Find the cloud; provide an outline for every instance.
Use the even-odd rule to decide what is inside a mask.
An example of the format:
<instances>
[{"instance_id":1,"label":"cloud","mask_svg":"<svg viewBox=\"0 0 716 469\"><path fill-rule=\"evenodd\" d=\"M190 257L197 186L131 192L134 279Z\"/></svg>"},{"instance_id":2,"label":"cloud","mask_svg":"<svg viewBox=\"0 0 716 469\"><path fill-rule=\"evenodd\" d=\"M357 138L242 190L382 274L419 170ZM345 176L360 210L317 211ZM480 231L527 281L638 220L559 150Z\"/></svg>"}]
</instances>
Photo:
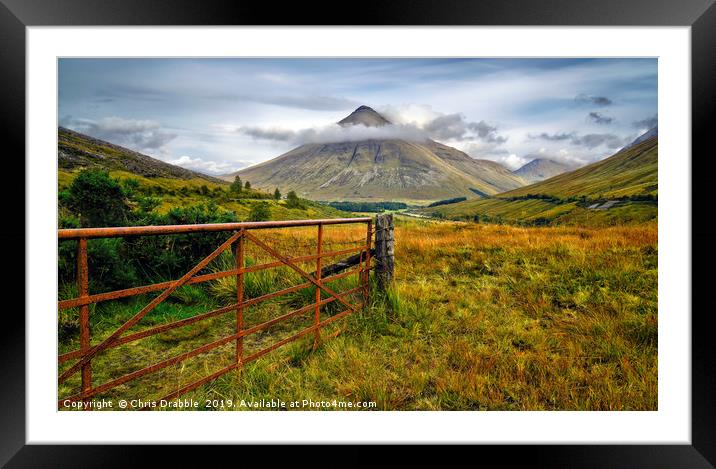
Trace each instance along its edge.
<instances>
[{"instance_id":1,"label":"cloud","mask_svg":"<svg viewBox=\"0 0 716 469\"><path fill-rule=\"evenodd\" d=\"M609 106L614 102L610 98L602 96L592 96L584 94L580 94L575 97L575 101L580 104L587 104L599 106Z\"/></svg>"},{"instance_id":2,"label":"cloud","mask_svg":"<svg viewBox=\"0 0 716 469\"><path fill-rule=\"evenodd\" d=\"M433 110L432 106L417 104L405 104L401 105L388 105L375 109L391 122L397 124L412 124L418 127L422 127L444 114Z\"/></svg>"},{"instance_id":3,"label":"cloud","mask_svg":"<svg viewBox=\"0 0 716 469\"><path fill-rule=\"evenodd\" d=\"M536 135L527 135L531 139L540 139L553 142L558 141L568 141L573 145L582 146L591 149L604 145L608 148L613 149L621 147L628 143L628 139L624 139L614 134L605 133L603 134L590 134L580 135L574 131L570 133L561 133L551 134L543 133Z\"/></svg>"},{"instance_id":4,"label":"cloud","mask_svg":"<svg viewBox=\"0 0 716 469\"><path fill-rule=\"evenodd\" d=\"M461 149L474 159L485 159L497 162L505 166L511 170L517 169L530 161L529 159L518 155L503 148L498 148L497 144L478 142L479 143L470 142Z\"/></svg>"},{"instance_id":5,"label":"cloud","mask_svg":"<svg viewBox=\"0 0 716 469\"><path fill-rule=\"evenodd\" d=\"M254 139L297 144L314 143L324 143L378 139L399 139L420 142L430 139L459 142L475 142L479 141L496 146L507 142L507 137L498 134L498 128L484 121L470 122L460 113L446 114L434 111L430 106L410 105L381 107L380 113L393 123L380 127L367 127L362 125L343 127L334 124L326 126L295 130L277 127L267 128L248 126L234 127L236 132L249 136Z\"/></svg>"},{"instance_id":6,"label":"cloud","mask_svg":"<svg viewBox=\"0 0 716 469\"><path fill-rule=\"evenodd\" d=\"M497 127L489 125L483 120L477 123L471 123L467 126L472 130L476 132L478 137L483 140L490 143L494 143L501 144L507 142L507 137L499 136L497 134Z\"/></svg>"},{"instance_id":7,"label":"cloud","mask_svg":"<svg viewBox=\"0 0 716 469\"><path fill-rule=\"evenodd\" d=\"M512 171L518 169L526 164L531 160L527 158L519 156L513 153L510 153L505 156L494 158L489 158L492 160L502 164Z\"/></svg>"},{"instance_id":8,"label":"cloud","mask_svg":"<svg viewBox=\"0 0 716 469\"><path fill-rule=\"evenodd\" d=\"M164 146L175 138L176 134L165 131L157 121L124 119L119 117L106 117L96 121L89 119L75 118L71 116L64 116L60 121L60 125L96 138L100 139L138 151L162 151Z\"/></svg>"},{"instance_id":9,"label":"cloud","mask_svg":"<svg viewBox=\"0 0 716 469\"><path fill-rule=\"evenodd\" d=\"M561 133L549 134L544 132L537 135L528 134L529 139L540 139L550 141L561 141L570 140L574 138L576 134L574 132L570 133Z\"/></svg>"},{"instance_id":10,"label":"cloud","mask_svg":"<svg viewBox=\"0 0 716 469\"><path fill-rule=\"evenodd\" d=\"M270 140L286 142L296 138L296 132L290 129L272 128L265 128L246 126L236 128L236 131L243 134L251 137L257 140Z\"/></svg>"},{"instance_id":11,"label":"cloud","mask_svg":"<svg viewBox=\"0 0 716 469\"><path fill-rule=\"evenodd\" d=\"M450 114L448 115L441 115L426 123L423 128L427 134L439 140L459 140L463 139L468 129L470 124L466 123L464 117L459 114Z\"/></svg>"},{"instance_id":12,"label":"cloud","mask_svg":"<svg viewBox=\"0 0 716 469\"><path fill-rule=\"evenodd\" d=\"M633 127L640 129L651 129L657 126L658 122L658 115L656 114L652 117L648 117L644 119L632 122Z\"/></svg>"},{"instance_id":13,"label":"cloud","mask_svg":"<svg viewBox=\"0 0 716 469\"><path fill-rule=\"evenodd\" d=\"M194 158L185 155L175 159L166 160L166 162L175 165L188 169L212 175L218 175L230 173L238 170L248 165L246 162L221 162L205 160L199 157Z\"/></svg>"},{"instance_id":14,"label":"cloud","mask_svg":"<svg viewBox=\"0 0 716 469\"><path fill-rule=\"evenodd\" d=\"M386 106L380 109L380 113L394 123L414 126L422 130L431 138L443 141L463 141L480 140L491 143L501 144L507 142L507 137L501 136L497 133L498 128L482 120L478 122L469 122L462 113L445 114L434 110L429 106L413 104L398 106Z\"/></svg>"},{"instance_id":15,"label":"cloud","mask_svg":"<svg viewBox=\"0 0 716 469\"><path fill-rule=\"evenodd\" d=\"M310 143L329 143L349 141L356 141L386 139L398 139L421 142L429 138L426 132L412 125L388 125L380 127L369 127L358 125L343 127L336 124L326 126L295 130L276 128L238 127L236 131L258 140L266 140L282 142L289 142L295 145Z\"/></svg>"},{"instance_id":16,"label":"cloud","mask_svg":"<svg viewBox=\"0 0 716 469\"><path fill-rule=\"evenodd\" d=\"M579 145L591 149L604 145L611 149L620 148L626 144L625 140L614 134L589 134L581 136L575 136L571 142L574 145Z\"/></svg>"},{"instance_id":17,"label":"cloud","mask_svg":"<svg viewBox=\"0 0 716 469\"><path fill-rule=\"evenodd\" d=\"M111 85L102 86L94 92L96 101L101 102L111 102L117 100L135 99L145 101L169 101L172 97L170 92L159 87L151 87L140 85L136 85L112 83Z\"/></svg>"},{"instance_id":18,"label":"cloud","mask_svg":"<svg viewBox=\"0 0 716 469\"><path fill-rule=\"evenodd\" d=\"M508 138L497 134L497 128L483 121L477 122L468 122L462 114L436 114L430 118L420 123L416 121L408 122L404 119L398 119L398 123L377 127L369 127L358 125L344 127L334 124L327 126L295 130L283 128L265 128L249 126L243 126L235 128L236 132L249 136L256 140L265 140L277 142L287 142L298 145L308 143L324 143L386 139L398 139L419 142L423 142L430 139L461 142L480 141L496 146L506 142Z\"/></svg>"},{"instance_id":19,"label":"cloud","mask_svg":"<svg viewBox=\"0 0 716 469\"><path fill-rule=\"evenodd\" d=\"M591 112L587 115L593 122L602 125L606 125L610 124L615 120L611 117L609 117L602 114L598 112Z\"/></svg>"},{"instance_id":20,"label":"cloud","mask_svg":"<svg viewBox=\"0 0 716 469\"><path fill-rule=\"evenodd\" d=\"M497 144L479 140L469 142L459 145L459 148L473 158L478 159L485 159L498 162L510 168L514 169L526 163L516 154Z\"/></svg>"},{"instance_id":21,"label":"cloud","mask_svg":"<svg viewBox=\"0 0 716 469\"><path fill-rule=\"evenodd\" d=\"M344 98L328 96L269 96L249 97L245 96L244 99L248 101L253 101L265 104L270 104L301 109L320 111L337 111L355 108L358 104L357 102Z\"/></svg>"},{"instance_id":22,"label":"cloud","mask_svg":"<svg viewBox=\"0 0 716 469\"><path fill-rule=\"evenodd\" d=\"M315 95L281 95L259 94L253 95L241 94L230 92L210 92L199 95L200 97L211 100L222 101L236 101L251 102L298 109L316 111L338 111L352 109L358 106L357 102L352 100L340 97Z\"/></svg>"},{"instance_id":23,"label":"cloud","mask_svg":"<svg viewBox=\"0 0 716 469\"><path fill-rule=\"evenodd\" d=\"M122 100L133 99L144 101L169 102L200 100L219 101L231 102L235 101L250 102L317 111L336 111L354 108L358 105L355 101L341 97L311 94L281 95L274 95L271 90L254 93L237 93L230 87L221 86L211 87L211 82L202 79L201 83L195 83L190 86L175 85L151 86L114 83L103 86L95 91L95 99L99 102L111 102L118 98ZM280 85L285 87L286 83L278 83L274 79L273 86Z\"/></svg>"}]
</instances>

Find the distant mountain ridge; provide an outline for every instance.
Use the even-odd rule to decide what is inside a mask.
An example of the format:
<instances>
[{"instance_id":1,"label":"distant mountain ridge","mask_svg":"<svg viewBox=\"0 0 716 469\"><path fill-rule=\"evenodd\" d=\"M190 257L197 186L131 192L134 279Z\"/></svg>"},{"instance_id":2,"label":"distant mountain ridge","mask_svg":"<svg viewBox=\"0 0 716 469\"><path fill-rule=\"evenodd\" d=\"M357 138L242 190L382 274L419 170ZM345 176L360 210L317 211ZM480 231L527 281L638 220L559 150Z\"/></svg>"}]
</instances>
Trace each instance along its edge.
<instances>
[{"instance_id":1,"label":"distant mountain ridge","mask_svg":"<svg viewBox=\"0 0 716 469\"><path fill-rule=\"evenodd\" d=\"M652 136L644 139L638 138L635 144L626 147L609 157L602 160L569 172L558 175L546 180L508 192L498 195L503 198L538 194L563 198L572 197L605 198L638 195L657 195L658 181L658 136Z\"/></svg>"},{"instance_id":2,"label":"distant mountain ridge","mask_svg":"<svg viewBox=\"0 0 716 469\"><path fill-rule=\"evenodd\" d=\"M462 202L417 210L417 214L451 219L546 224L572 223L599 226L607 224L640 223L656 219L658 215L658 135L653 133L645 138L638 138L633 145L628 146L608 158L536 183L493 196L488 199L468 200Z\"/></svg>"},{"instance_id":3,"label":"distant mountain ridge","mask_svg":"<svg viewBox=\"0 0 716 469\"><path fill-rule=\"evenodd\" d=\"M185 180L198 178L217 183L226 183L223 180L167 163L157 159L123 147L62 127L58 127L58 165L60 169L69 170L94 168L125 171L149 178L158 177L181 179Z\"/></svg>"},{"instance_id":4,"label":"distant mountain ridge","mask_svg":"<svg viewBox=\"0 0 716 469\"><path fill-rule=\"evenodd\" d=\"M628 145L623 148L627 149L636 145L644 141L654 137L658 137L658 125L657 125L640 136L636 138L633 142Z\"/></svg>"},{"instance_id":5,"label":"distant mountain ridge","mask_svg":"<svg viewBox=\"0 0 716 469\"><path fill-rule=\"evenodd\" d=\"M315 200L378 201L432 201L463 196L473 199L481 194L492 195L523 186L526 182L501 165L492 161L475 159L459 150L431 140L416 142L394 137L329 143L307 143L273 159L222 177L231 181L236 174L256 187L271 191L277 187L283 192L294 190L302 197ZM369 127L386 127L381 133L390 134L390 122L368 106L361 106L337 124L344 127L358 125Z\"/></svg>"},{"instance_id":6,"label":"distant mountain ridge","mask_svg":"<svg viewBox=\"0 0 716 469\"><path fill-rule=\"evenodd\" d=\"M573 166L547 158L535 158L512 173L522 178L528 183L532 183L551 178L552 177L574 169Z\"/></svg>"}]
</instances>

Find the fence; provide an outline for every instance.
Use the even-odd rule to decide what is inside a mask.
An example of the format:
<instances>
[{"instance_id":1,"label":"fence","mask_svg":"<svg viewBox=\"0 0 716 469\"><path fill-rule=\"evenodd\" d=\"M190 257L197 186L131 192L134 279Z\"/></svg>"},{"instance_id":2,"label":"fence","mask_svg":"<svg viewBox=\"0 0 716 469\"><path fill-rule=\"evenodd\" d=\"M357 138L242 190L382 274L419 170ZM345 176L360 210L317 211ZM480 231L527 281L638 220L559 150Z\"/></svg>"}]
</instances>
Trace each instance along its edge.
<instances>
[{"instance_id":1,"label":"fence","mask_svg":"<svg viewBox=\"0 0 716 469\"><path fill-rule=\"evenodd\" d=\"M77 373L81 374L81 389L77 393L59 400L57 406L62 407L70 402L87 401L96 395L235 341L235 358L231 364L196 381L182 386L161 399L168 400L173 399L264 355L283 345L314 333L314 348L321 338L321 329L364 306L369 296L369 273L371 269L373 222L371 218L338 219L232 223L196 225L152 226L108 228L63 229L58 232L58 241L77 240L77 277L78 297L58 302L58 309L79 308L79 348L58 356L59 364L74 362L59 375L60 384ZM180 278L176 280L103 293L90 294L89 287L87 240L97 238L169 235L208 232L228 232L232 233L224 242ZM98 385L94 384L92 378L92 360L101 352L138 340L225 314L235 312L235 333ZM181 286L211 281L231 276L236 276L236 303L183 319L133 332L127 332ZM90 304L141 295L158 291L162 292L108 336L92 346L90 324ZM288 257L255 235L254 231L276 228L317 226L315 254ZM316 287L315 302L259 324L246 328L244 324L244 312L248 307L312 286ZM290 268L307 282L251 298L244 298L244 276L249 273L284 266ZM245 356L243 338L308 312L313 312L312 325L267 347ZM325 225L366 224L365 244L343 250L325 251L323 239ZM235 269L196 275L223 252L233 247ZM272 262L247 266L244 261L247 241L276 259ZM343 292L336 292L327 285L333 281L356 274L359 286ZM332 302L339 303L346 309L324 320L320 318L321 307ZM390 247L392 255L392 216L388 227L380 221L381 229L375 231L376 239L384 246L385 233L390 232ZM340 256L358 252L346 261L324 267L322 259ZM309 273L297 264L315 260L315 272ZM351 303L348 298L357 293L363 298L361 303ZM392 259L389 273L382 274L381 278L392 277ZM354 269L342 271L353 265L358 265Z\"/></svg>"}]
</instances>

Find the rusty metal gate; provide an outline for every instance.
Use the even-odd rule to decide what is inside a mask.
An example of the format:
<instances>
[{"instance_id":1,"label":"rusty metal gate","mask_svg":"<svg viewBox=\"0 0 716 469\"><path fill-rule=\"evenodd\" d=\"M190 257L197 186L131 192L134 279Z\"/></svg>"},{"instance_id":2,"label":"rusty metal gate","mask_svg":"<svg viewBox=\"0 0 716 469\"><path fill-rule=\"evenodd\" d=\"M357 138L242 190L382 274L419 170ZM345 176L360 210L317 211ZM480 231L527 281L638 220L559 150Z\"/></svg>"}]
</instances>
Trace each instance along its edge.
<instances>
[{"instance_id":1,"label":"rusty metal gate","mask_svg":"<svg viewBox=\"0 0 716 469\"><path fill-rule=\"evenodd\" d=\"M315 347L321 337L321 328L362 308L368 299L371 260L372 218L345 218L335 219L231 223L195 225L145 226L114 228L63 229L58 231L58 241L77 240L77 277L78 297L57 302L59 310L79 308L80 347L58 356L58 364L73 363L58 376L60 384L77 373L81 373L81 390L77 393L58 400L58 408L67 402L86 401L96 395L235 341L235 360L230 365L189 384L182 386L161 399L166 400L173 399L246 364L288 343L313 332ZM203 232L227 232L232 233L226 240L179 279L121 290L91 294L89 288L87 239L184 234ZM101 384L94 384L92 378L92 359L102 352L138 340L225 314L235 312L235 333ZM129 333L126 333L181 286L236 276L236 302L232 304L183 319ZM93 345L90 328L89 305L101 302L158 292L162 292L104 339ZM258 229L317 226L315 252L307 255L290 257L279 252L253 233ZM316 287L315 302L248 328L244 328L244 312L247 307L312 286ZM284 266L288 267L308 282L252 298L244 298L244 274ZM312 325L265 348L248 355L244 355L244 337L308 312L314 312ZM324 225L366 224L365 244L356 247L332 251L323 251L323 237ZM321 278L322 259L358 252L359 260L357 268ZM224 251L234 247L235 268L201 275L196 275ZM243 261L247 241L252 243L276 260L272 262L248 266ZM326 284L356 274L359 287L338 293ZM346 309L321 321L321 306L338 301ZM296 264L315 260L316 271L310 274ZM346 298L355 293L362 293L362 302L352 303Z\"/></svg>"}]
</instances>

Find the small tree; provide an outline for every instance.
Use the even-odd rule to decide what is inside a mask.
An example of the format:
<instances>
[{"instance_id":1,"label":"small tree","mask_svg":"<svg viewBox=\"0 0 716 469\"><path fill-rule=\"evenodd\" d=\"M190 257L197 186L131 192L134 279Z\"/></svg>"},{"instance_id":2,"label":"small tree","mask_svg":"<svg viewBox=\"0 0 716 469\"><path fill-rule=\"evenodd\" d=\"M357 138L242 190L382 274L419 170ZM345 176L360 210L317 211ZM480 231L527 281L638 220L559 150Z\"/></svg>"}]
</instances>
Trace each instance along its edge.
<instances>
[{"instance_id":1,"label":"small tree","mask_svg":"<svg viewBox=\"0 0 716 469\"><path fill-rule=\"evenodd\" d=\"M299 199L296 193L293 190L288 192L286 205L290 208L304 208Z\"/></svg>"},{"instance_id":2,"label":"small tree","mask_svg":"<svg viewBox=\"0 0 716 469\"><path fill-rule=\"evenodd\" d=\"M240 194L241 193L243 188L242 183L240 176L236 175L233 182L230 187L231 192L236 192L234 193Z\"/></svg>"},{"instance_id":3,"label":"small tree","mask_svg":"<svg viewBox=\"0 0 716 469\"><path fill-rule=\"evenodd\" d=\"M251 185L249 181L246 181L244 185L245 190L247 190L247 191L251 189Z\"/></svg>"},{"instance_id":4,"label":"small tree","mask_svg":"<svg viewBox=\"0 0 716 469\"><path fill-rule=\"evenodd\" d=\"M270 219L270 208L268 202L261 202L252 205L249 215L249 221L266 221Z\"/></svg>"},{"instance_id":5,"label":"small tree","mask_svg":"<svg viewBox=\"0 0 716 469\"><path fill-rule=\"evenodd\" d=\"M200 194L205 196L209 195L209 189L207 185L202 185L200 188Z\"/></svg>"},{"instance_id":6,"label":"small tree","mask_svg":"<svg viewBox=\"0 0 716 469\"><path fill-rule=\"evenodd\" d=\"M276 188L273 195L275 200L280 200L281 196L281 193L278 188Z\"/></svg>"}]
</instances>

